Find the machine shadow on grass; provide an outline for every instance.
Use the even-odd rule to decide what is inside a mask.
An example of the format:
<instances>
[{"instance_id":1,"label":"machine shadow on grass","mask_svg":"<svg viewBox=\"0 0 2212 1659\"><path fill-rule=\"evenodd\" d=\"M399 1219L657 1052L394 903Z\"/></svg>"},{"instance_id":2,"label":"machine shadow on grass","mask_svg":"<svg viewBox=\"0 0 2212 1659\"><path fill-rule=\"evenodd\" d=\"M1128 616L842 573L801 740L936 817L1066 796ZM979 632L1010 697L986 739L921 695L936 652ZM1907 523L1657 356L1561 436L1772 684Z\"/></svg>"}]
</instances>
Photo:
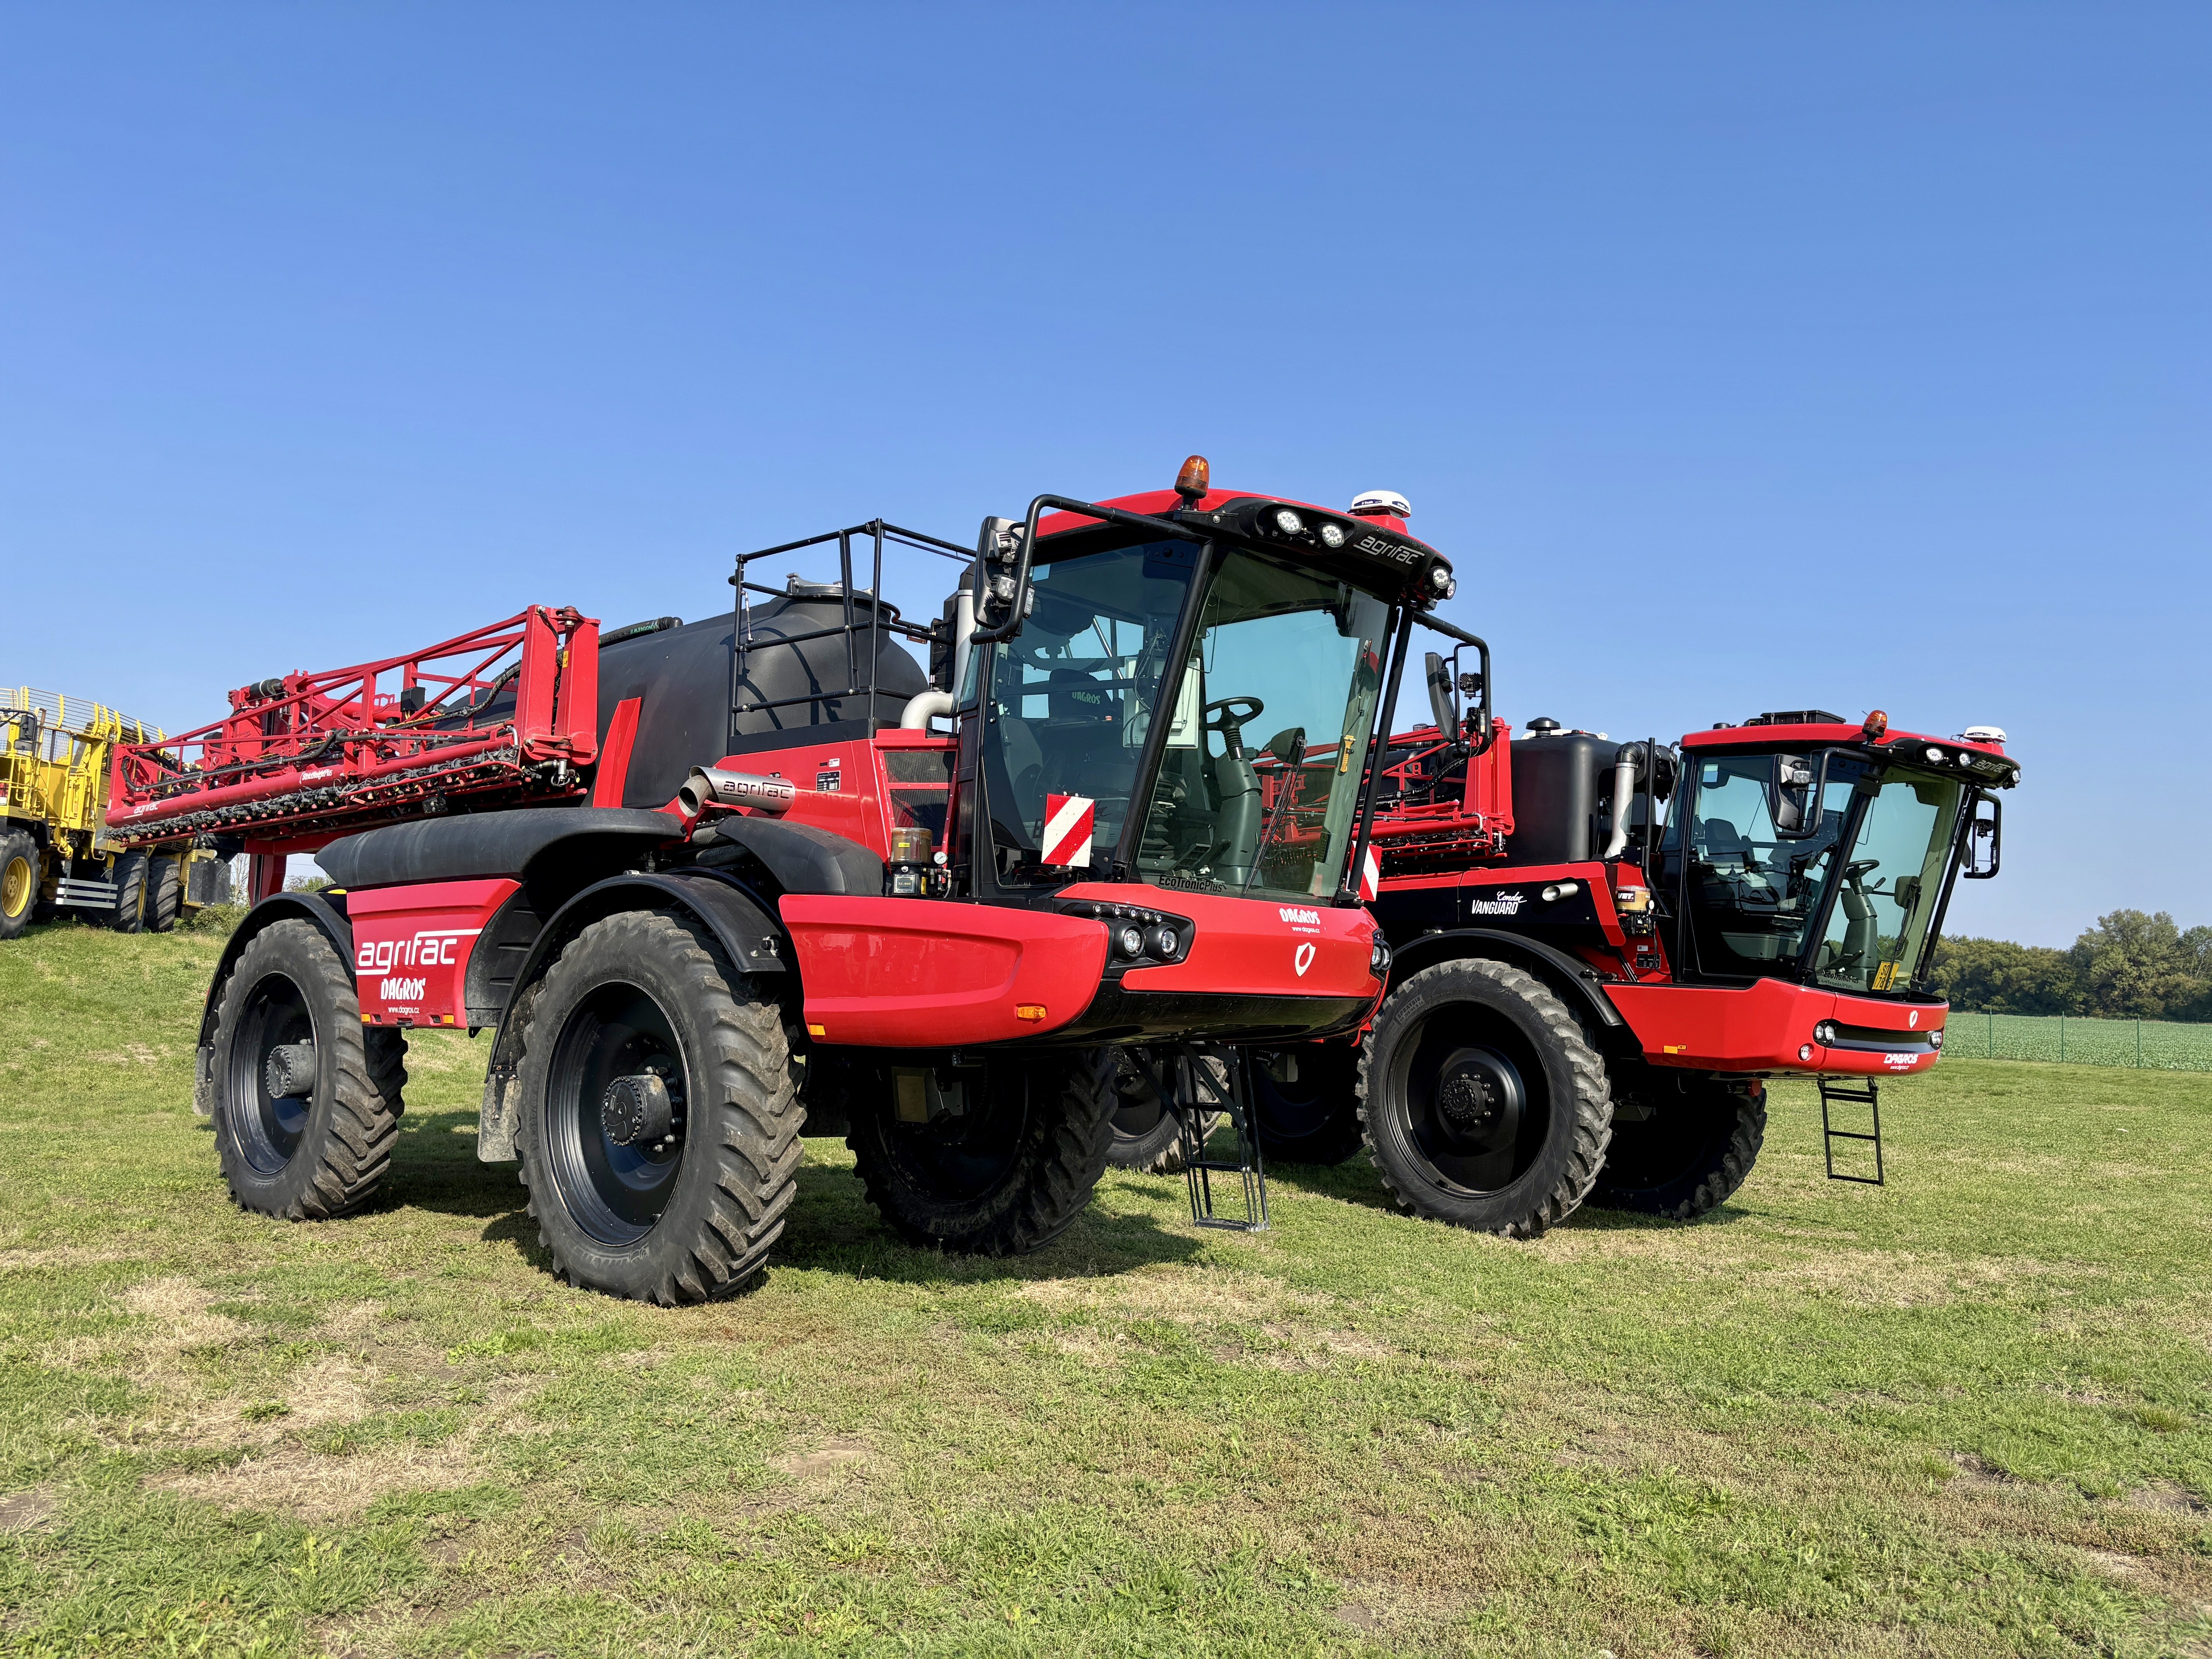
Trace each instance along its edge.
<instances>
[{"instance_id":1,"label":"machine shadow on grass","mask_svg":"<svg viewBox=\"0 0 2212 1659\"><path fill-rule=\"evenodd\" d=\"M1395 1200L1364 1154L1358 1154L1335 1166L1284 1161L1267 1164L1267 1174L1273 1190L1328 1198L1402 1219L1410 1224L1443 1226L1449 1224L1425 1220ZM1730 1200L1703 1216L1689 1221L1585 1204L1552 1231L1586 1229L1612 1231L1666 1231L1693 1227L1729 1225L1747 1218L1750 1213Z\"/></svg>"},{"instance_id":2,"label":"machine shadow on grass","mask_svg":"<svg viewBox=\"0 0 2212 1659\"><path fill-rule=\"evenodd\" d=\"M1030 1255L1000 1258L952 1255L908 1245L878 1217L851 1168L824 1164L811 1156L798 1174L795 1198L769 1268L809 1270L916 1284L1017 1280L1114 1273L1148 1265L1189 1261L1203 1248L1200 1238L1164 1228L1151 1216L1116 1212L1093 1203L1062 1237ZM390 1175L369 1210L408 1206L483 1222L483 1241L510 1243L533 1268L550 1267L514 1164L483 1164L475 1158L473 1110L431 1109L406 1113ZM826 1139L809 1145L842 1146ZM1182 1184L1172 1176L1178 1201Z\"/></svg>"}]
</instances>

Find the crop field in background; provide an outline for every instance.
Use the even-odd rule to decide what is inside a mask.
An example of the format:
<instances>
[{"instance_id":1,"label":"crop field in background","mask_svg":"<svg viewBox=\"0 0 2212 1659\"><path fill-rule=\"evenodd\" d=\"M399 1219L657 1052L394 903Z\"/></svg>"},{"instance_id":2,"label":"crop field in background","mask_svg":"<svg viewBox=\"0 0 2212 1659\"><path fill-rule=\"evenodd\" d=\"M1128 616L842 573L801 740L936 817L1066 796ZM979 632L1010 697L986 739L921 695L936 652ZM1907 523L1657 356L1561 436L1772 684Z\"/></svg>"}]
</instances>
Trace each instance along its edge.
<instances>
[{"instance_id":1,"label":"crop field in background","mask_svg":"<svg viewBox=\"0 0 2212 1659\"><path fill-rule=\"evenodd\" d=\"M0 946L0 1654L667 1655L678 1654L1823 1656L2212 1654L2212 1097L2199 1076L1961 1060L1885 1091L1890 1186L1827 1183L1810 1090L1777 1088L1767 1152L1739 1197L1702 1225L1584 1213L1533 1245L1459 1233L1395 1214L1365 1166L1278 1172L1273 1232L1253 1238L1194 1232L1176 1182L1114 1176L1071 1235L1033 1258L951 1261L898 1245L865 1206L842 1146L814 1140L779 1262L758 1291L726 1304L663 1312L572 1291L547 1277L512 1173L472 1158L481 1042L422 1037L395 1175L373 1211L338 1223L289 1226L234 1212L188 1100L193 1036L212 936L121 937L66 926Z\"/></svg>"},{"instance_id":2,"label":"crop field in background","mask_svg":"<svg viewBox=\"0 0 2212 1659\"><path fill-rule=\"evenodd\" d=\"M1947 1057L2021 1060L2142 1069L2212 1072L2212 1024L1990 1014L1952 1011L1945 1031Z\"/></svg>"}]
</instances>

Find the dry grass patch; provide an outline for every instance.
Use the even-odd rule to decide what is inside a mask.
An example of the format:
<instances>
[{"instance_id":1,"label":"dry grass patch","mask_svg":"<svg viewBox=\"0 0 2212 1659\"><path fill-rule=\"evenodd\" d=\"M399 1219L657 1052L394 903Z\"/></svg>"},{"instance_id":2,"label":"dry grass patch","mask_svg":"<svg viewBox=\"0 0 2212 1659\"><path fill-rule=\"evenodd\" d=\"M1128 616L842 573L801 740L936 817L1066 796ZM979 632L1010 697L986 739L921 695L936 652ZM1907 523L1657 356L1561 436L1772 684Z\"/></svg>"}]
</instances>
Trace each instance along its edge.
<instances>
[{"instance_id":1,"label":"dry grass patch","mask_svg":"<svg viewBox=\"0 0 2212 1659\"><path fill-rule=\"evenodd\" d=\"M874 1449L867 1442L855 1437L843 1437L825 1439L804 1450L795 1449L769 1462L770 1468L796 1480L811 1483L865 1472L877 1460Z\"/></svg>"},{"instance_id":2,"label":"dry grass patch","mask_svg":"<svg viewBox=\"0 0 2212 1659\"><path fill-rule=\"evenodd\" d=\"M379 1498L399 1491L453 1489L480 1480L484 1469L472 1437L427 1449L407 1442L349 1455L312 1453L288 1442L216 1471L157 1477L147 1485L224 1508L283 1512L307 1521L326 1521L356 1514Z\"/></svg>"},{"instance_id":3,"label":"dry grass patch","mask_svg":"<svg viewBox=\"0 0 2212 1659\"><path fill-rule=\"evenodd\" d=\"M1260 1324L1301 1311L1318 1311L1335 1307L1337 1299L1321 1293L1297 1290L1262 1274L1235 1269L1141 1271L1092 1278L1034 1280L1023 1284L1016 1294L1056 1313L1103 1313L1132 1318L1159 1319L1182 1325L1233 1322Z\"/></svg>"},{"instance_id":4,"label":"dry grass patch","mask_svg":"<svg viewBox=\"0 0 2212 1659\"><path fill-rule=\"evenodd\" d=\"M0 1497L0 1534L27 1531L41 1524L53 1515L58 1506L57 1501L49 1488L42 1486Z\"/></svg>"}]
</instances>

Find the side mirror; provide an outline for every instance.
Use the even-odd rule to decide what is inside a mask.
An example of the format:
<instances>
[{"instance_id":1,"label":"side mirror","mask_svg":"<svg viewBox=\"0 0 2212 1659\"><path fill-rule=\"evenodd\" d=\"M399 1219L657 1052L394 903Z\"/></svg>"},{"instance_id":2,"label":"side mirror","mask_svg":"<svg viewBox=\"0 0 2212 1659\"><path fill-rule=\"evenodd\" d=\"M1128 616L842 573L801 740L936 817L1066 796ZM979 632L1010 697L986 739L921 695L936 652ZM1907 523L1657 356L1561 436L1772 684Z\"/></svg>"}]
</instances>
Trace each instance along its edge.
<instances>
[{"instance_id":1,"label":"side mirror","mask_svg":"<svg viewBox=\"0 0 2212 1659\"><path fill-rule=\"evenodd\" d=\"M1786 840L1807 839L1818 833L1821 826L1828 755L1825 750L1817 757L1775 755L1770 787L1770 814L1777 837Z\"/></svg>"},{"instance_id":2,"label":"side mirror","mask_svg":"<svg viewBox=\"0 0 2212 1659\"><path fill-rule=\"evenodd\" d=\"M1303 764L1307 746L1305 727L1285 728L1267 743L1266 751L1286 769Z\"/></svg>"},{"instance_id":3,"label":"side mirror","mask_svg":"<svg viewBox=\"0 0 2212 1659\"><path fill-rule=\"evenodd\" d=\"M1994 795L1977 797L1968 825L1965 866L1960 872L1967 879L1988 879L1998 875L2001 862L2002 804Z\"/></svg>"},{"instance_id":4,"label":"side mirror","mask_svg":"<svg viewBox=\"0 0 2212 1659\"><path fill-rule=\"evenodd\" d=\"M1035 596L1029 585L1030 568L1024 526L1016 520L991 517L984 519L979 537L977 557L970 571L970 587L976 625L973 643L984 643L1009 638L1020 631L1020 622L1033 611Z\"/></svg>"},{"instance_id":5,"label":"side mirror","mask_svg":"<svg viewBox=\"0 0 2212 1659\"><path fill-rule=\"evenodd\" d=\"M1452 678L1443 658L1431 651L1425 655L1425 673L1433 720L1440 735L1449 742L1458 737L1458 714Z\"/></svg>"}]
</instances>

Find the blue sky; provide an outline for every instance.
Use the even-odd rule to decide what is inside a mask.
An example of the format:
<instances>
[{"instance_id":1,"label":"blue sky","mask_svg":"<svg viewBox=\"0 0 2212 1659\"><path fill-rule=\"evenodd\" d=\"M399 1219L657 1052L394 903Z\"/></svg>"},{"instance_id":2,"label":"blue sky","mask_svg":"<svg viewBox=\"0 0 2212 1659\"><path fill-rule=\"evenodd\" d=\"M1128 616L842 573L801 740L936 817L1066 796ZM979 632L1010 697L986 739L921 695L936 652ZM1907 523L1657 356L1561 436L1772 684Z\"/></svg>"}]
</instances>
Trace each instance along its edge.
<instances>
[{"instance_id":1,"label":"blue sky","mask_svg":"<svg viewBox=\"0 0 2212 1659\"><path fill-rule=\"evenodd\" d=\"M2101 911L2125 904L2212 921L2180 849L2212 811L2204 635L2212 465L2212 15L2197 9L1914 7L106 7L0 11L0 678L100 697L174 726L215 717L231 685L422 644L538 601L577 605L611 623L720 609L733 552L879 514L961 540L1041 489L1100 495L1165 485L1186 452L1209 453L1218 482L1338 503L1375 486L1399 489L1462 575L1452 616L1495 644L1503 712L1642 736L1810 703L1942 732L1997 722L2023 761L2001 880L1964 890L1951 928L2063 944ZM933 609L937 571L892 593Z\"/></svg>"}]
</instances>

